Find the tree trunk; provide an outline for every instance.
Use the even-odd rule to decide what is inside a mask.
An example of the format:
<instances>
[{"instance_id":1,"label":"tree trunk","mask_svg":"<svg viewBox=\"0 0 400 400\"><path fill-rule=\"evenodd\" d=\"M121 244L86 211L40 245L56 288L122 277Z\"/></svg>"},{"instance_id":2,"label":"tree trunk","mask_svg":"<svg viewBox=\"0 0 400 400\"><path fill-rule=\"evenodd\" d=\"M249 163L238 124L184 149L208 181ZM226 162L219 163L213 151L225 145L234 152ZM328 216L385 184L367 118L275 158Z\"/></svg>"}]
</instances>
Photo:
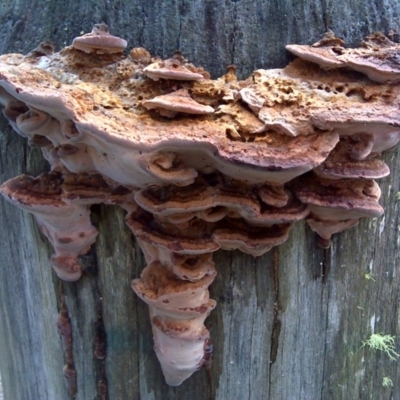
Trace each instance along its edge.
<instances>
[{"instance_id":1,"label":"tree trunk","mask_svg":"<svg viewBox=\"0 0 400 400\"><path fill-rule=\"evenodd\" d=\"M124 221L124 211L116 206L92 206L92 219L100 234L87 257L87 273L76 283L61 282L52 271L48 260L52 251L31 216L0 199L0 310L1 314L0 369L5 400L70 399L62 372L66 360L55 322L64 298L71 319L73 336L73 356L77 381L76 399L255 399L400 399L400 366L381 351L374 352L362 343L373 333L396 335L400 334L400 274L396 273L399 257L400 201L396 200L400 180L399 149L384 156L392 175L379 181L382 192L381 202L386 216L372 220L364 220L356 227L335 236L331 247L325 251L316 246L315 236L304 223L296 223L286 243L256 259L239 252L219 251L215 257L218 275L210 289L211 297L219 303L206 322L214 345L213 361L209 370L204 368L178 387L167 387L154 351L147 305L137 298L130 286L132 279L139 277L145 264L141 251ZM144 46L153 54L166 58L177 48L195 65L202 65L215 78L224 73L227 65L236 64L240 78L248 77L254 69L283 67L290 59L283 46L290 43L311 44L330 28L349 45L357 45L367 33L398 28L399 0L389 2L349 0L341 2L305 0L235 1L202 0L81 2L55 1L39 2L3 0L0 12L0 53L28 52L44 40L51 39L59 50L82 31L89 32L94 23L106 21L112 33L128 40L128 48ZM28 147L24 139L12 132L5 119L0 117L0 170L2 182L23 173L35 176L48 168L39 151ZM93 358L93 339L103 328L106 335L106 359ZM382 385L385 376L393 381L393 387ZM106 381L106 389L98 385ZM400 337L396 349L400 352Z\"/></svg>"}]
</instances>

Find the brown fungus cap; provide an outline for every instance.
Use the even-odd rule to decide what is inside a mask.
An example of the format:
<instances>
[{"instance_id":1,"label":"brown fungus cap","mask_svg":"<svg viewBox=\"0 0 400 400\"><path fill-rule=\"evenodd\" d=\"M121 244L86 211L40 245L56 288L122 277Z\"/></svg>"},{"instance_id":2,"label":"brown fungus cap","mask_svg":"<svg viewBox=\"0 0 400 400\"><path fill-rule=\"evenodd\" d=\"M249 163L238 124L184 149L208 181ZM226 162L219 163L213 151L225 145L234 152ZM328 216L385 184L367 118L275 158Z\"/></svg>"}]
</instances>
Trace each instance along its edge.
<instances>
[{"instance_id":1,"label":"brown fungus cap","mask_svg":"<svg viewBox=\"0 0 400 400\"><path fill-rule=\"evenodd\" d=\"M92 32L75 38L72 43L72 46L78 49L87 53L97 53L99 54L116 53L122 52L126 47L127 43L124 39L111 35L107 25L103 23L94 25Z\"/></svg>"},{"instance_id":2,"label":"brown fungus cap","mask_svg":"<svg viewBox=\"0 0 400 400\"><path fill-rule=\"evenodd\" d=\"M320 219L313 216L307 217L307 223L313 231L319 235L322 240L318 242L320 247L327 248L330 246L330 240L332 235L343 231L344 230L349 229L357 225L360 219L335 220L326 219L328 220Z\"/></svg>"},{"instance_id":3,"label":"brown fungus cap","mask_svg":"<svg viewBox=\"0 0 400 400\"><path fill-rule=\"evenodd\" d=\"M378 179L389 175L390 171L388 166L383 161L372 156L364 157L362 160L354 159L354 141L352 136L342 138L341 140L325 161L314 170L315 174L323 178L332 179L355 178Z\"/></svg>"},{"instance_id":4,"label":"brown fungus cap","mask_svg":"<svg viewBox=\"0 0 400 400\"><path fill-rule=\"evenodd\" d=\"M276 224L291 223L304 218L308 213L307 206L292 198L290 202L287 192L285 200L270 193L269 203L278 203L278 207L259 201L259 188L234 180L224 180L221 176L215 175L206 179L199 177L193 185L178 189L172 186L154 186L138 191L135 195L135 199L139 206L155 215L166 219L170 222L185 222L196 218L211 223L220 221L227 217L242 218L251 224L267 226ZM208 185L212 180L212 186Z\"/></svg>"},{"instance_id":5,"label":"brown fungus cap","mask_svg":"<svg viewBox=\"0 0 400 400\"><path fill-rule=\"evenodd\" d=\"M187 222L177 225L138 209L137 211L127 215L126 222L135 235L142 241L177 254L192 255L198 255L210 253L221 249L238 249L254 256L258 256L268 251L273 247L287 240L290 227L290 223L268 226L250 224L238 217L230 218L226 217L222 220L213 223L194 218Z\"/></svg>"},{"instance_id":6,"label":"brown fungus cap","mask_svg":"<svg viewBox=\"0 0 400 400\"><path fill-rule=\"evenodd\" d=\"M62 254L58 255L52 255L50 259L51 264L58 277L62 280L70 282L77 281L81 277L82 273L82 269L80 265L77 257L70 254Z\"/></svg>"},{"instance_id":7,"label":"brown fungus cap","mask_svg":"<svg viewBox=\"0 0 400 400\"><path fill-rule=\"evenodd\" d=\"M344 46L345 44L344 40L340 38L336 37L336 36L332 30L328 30L323 36L322 39L312 45L312 47L316 47L314 48L321 47L330 46L335 48L339 48Z\"/></svg>"},{"instance_id":8,"label":"brown fungus cap","mask_svg":"<svg viewBox=\"0 0 400 400\"><path fill-rule=\"evenodd\" d=\"M13 100L15 101L9 101L3 109L3 115L8 119L10 123L15 123L17 119L20 115L24 114L29 110L25 103L18 101Z\"/></svg>"},{"instance_id":9,"label":"brown fungus cap","mask_svg":"<svg viewBox=\"0 0 400 400\"><path fill-rule=\"evenodd\" d=\"M182 56L180 52L175 52L172 58L162 61L158 61L151 64L144 68L143 71L147 76L154 80L165 79L176 80L191 81L195 81L204 79L204 70L203 74L199 72L192 66L186 64L186 60ZM187 68L189 66L192 68Z\"/></svg>"},{"instance_id":10,"label":"brown fungus cap","mask_svg":"<svg viewBox=\"0 0 400 400\"><path fill-rule=\"evenodd\" d=\"M51 258L51 262L58 276L63 280L74 281L80 278L82 272L77 257L89 251L91 245L97 237L97 230L91 225L89 209L82 205L67 203L62 198L62 178L61 174L53 172L34 178L24 175L6 181L0 188L0 193L13 204L32 213L44 235L48 238L56 253Z\"/></svg>"},{"instance_id":11,"label":"brown fungus cap","mask_svg":"<svg viewBox=\"0 0 400 400\"><path fill-rule=\"evenodd\" d=\"M154 98L150 100L143 101L142 104L147 110L153 109L157 109L161 115L169 117L173 117L179 112L190 114L209 114L214 112L214 110L211 106L203 105L192 99L186 89L180 89L165 95L161 95Z\"/></svg>"},{"instance_id":12,"label":"brown fungus cap","mask_svg":"<svg viewBox=\"0 0 400 400\"><path fill-rule=\"evenodd\" d=\"M237 98L247 104L264 124L262 131L270 130L285 135L291 136L310 135L319 131L334 130L340 135L373 134L377 141L385 136L398 134L400 125L397 96L400 88L393 86L383 87L366 79L361 79L355 82L342 71L335 71L330 74L319 71L320 69L300 60L294 62L282 70L258 70L253 73L253 83L239 91Z\"/></svg>"},{"instance_id":13,"label":"brown fungus cap","mask_svg":"<svg viewBox=\"0 0 400 400\"><path fill-rule=\"evenodd\" d=\"M173 255L173 259L172 270L175 275L180 279L189 281L194 282L198 281L207 275L215 275L215 265L212 259L212 254L205 254L194 257L182 255Z\"/></svg>"},{"instance_id":14,"label":"brown fungus cap","mask_svg":"<svg viewBox=\"0 0 400 400\"><path fill-rule=\"evenodd\" d=\"M225 179L220 175L214 174L213 176L199 177L192 185L181 188L154 185L139 191L135 194L135 199L140 207L161 218L166 218L170 222L179 220L183 222L196 218L200 219L206 222L218 222L227 217L242 218L252 224L269 226L274 224L291 223L304 218L308 213L307 207L295 199L287 193L279 193L275 195L271 190L267 199L271 205L260 199L260 187L249 185L238 180ZM264 185L261 189L266 190L268 186ZM270 184L269 189L275 186ZM179 218L182 214L184 218Z\"/></svg>"},{"instance_id":15,"label":"brown fungus cap","mask_svg":"<svg viewBox=\"0 0 400 400\"><path fill-rule=\"evenodd\" d=\"M400 79L400 69L398 57L400 45L389 40L384 34L378 32L366 37L362 43L362 48L354 50L350 48L338 57L347 67L366 74L371 80L379 82L398 82Z\"/></svg>"},{"instance_id":16,"label":"brown fungus cap","mask_svg":"<svg viewBox=\"0 0 400 400\"><path fill-rule=\"evenodd\" d=\"M322 40L318 46L296 45L287 45L286 49L302 59L314 62L327 69L334 68L341 68L346 67L364 73L372 80L378 82L396 82L400 80L400 69L398 59L398 54L400 45L391 41L386 36L379 32L366 37L362 43L362 47L355 49L344 48L342 44L336 40Z\"/></svg>"},{"instance_id":17,"label":"brown fungus cap","mask_svg":"<svg viewBox=\"0 0 400 400\"><path fill-rule=\"evenodd\" d=\"M284 207L288 203L289 199L289 195L288 191L284 189L283 185L274 184L270 184L266 183L259 188L257 193L261 200L266 204L270 206L277 207Z\"/></svg>"},{"instance_id":18,"label":"brown fungus cap","mask_svg":"<svg viewBox=\"0 0 400 400\"><path fill-rule=\"evenodd\" d=\"M187 320L169 318L162 315L154 315L154 310L151 306L150 311L154 316L151 319L153 331L154 343L154 348L160 363L167 384L173 386L177 386L187 379L195 372L199 370L205 359L210 358L210 352L212 349L210 345L210 336L209 332L204 325L204 321L213 307L208 307L208 312Z\"/></svg>"},{"instance_id":19,"label":"brown fungus cap","mask_svg":"<svg viewBox=\"0 0 400 400\"><path fill-rule=\"evenodd\" d=\"M24 136L29 137L36 134L43 135L49 134L52 130L56 129L57 124L55 120L51 118L48 114L39 110L30 107L28 111L23 114L20 114L16 119L16 123L19 133Z\"/></svg>"},{"instance_id":20,"label":"brown fungus cap","mask_svg":"<svg viewBox=\"0 0 400 400\"><path fill-rule=\"evenodd\" d=\"M336 37L332 31L325 33L321 40L311 45L304 45L290 44L285 46L286 49L295 55L307 61L313 62L318 64L322 67L327 69L344 66L342 61L337 59L338 54L341 54L344 48L345 42L341 39Z\"/></svg>"},{"instance_id":21,"label":"brown fungus cap","mask_svg":"<svg viewBox=\"0 0 400 400\"><path fill-rule=\"evenodd\" d=\"M95 171L121 184L141 188L149 184L162 182L163 170L155 164L154 171L142 167L142 157L148 160L161 152L170 151L176 154L182 165L182 170L200 172L218 170L229 176L241 178L253 183L275 182L284 183L322 163L338 140L337 132L315 133L304 138L289 138L272 131L254 132L251 127L254 121L247 125L238 116L233 123L222 122L223 117L210 114L205 118L194 118L188 113L177 119L167 120L155 118L136 103L130 105L129 112L121 104L128 104L130 91L122 92L128 99L105 108L103 99L123 94L103 89L107 76L101 76L90 82L77 81L71 84L58 87L56 78L48 72L33 67L28 71L6 64L0 64L0 72L8 79L0 81L14 96L5 91L11 99L38 106L21 119L17 118L22 129L28 135L41 134L51 139L55 147L69 141L80 150L74 154L60 158L57 150L47 153L47 159L57 168L64 167L76 173ZM251 136L242 140L231 139L229 133L236 123L240 129L251 129ZM159 91L159 87L152 82L140 80L140 90ZM34 123L40 112L47 115L46 121ZM216 82L215 93L212 98L217 101L221 82ZM206 87L213 87L214 81L209 80ZM197 96L202 96L199 88Z\"/></svg>"},{"instance_id":22,"label":"brown fungus cap","mask_svg":"<svg viewBox=\"0 0 400 400\"><path fill-rule=\"evenodd\" d=\"M186 167L178 155L173 152L160 152L147 156L141 156L139 162L139 166L145 171L155 177L164 181L180 186L186 186L194 182L194 179L198 176L198 172L193 168Z\"/></svg>"},{"instance_id":23,"label":"brown fungus cap","mask_svg":"<svg viewBox=\"0 0 400 400\"><path fill-rule=\"evenodd\" d=\"M139 244L145 256L146 262L148 264L158 261L166 267L170 268L175 275L180 279L195 282L201 279L207 275L214 275L216 272L214 263L212 260L212 254L210 253L196 256L176 254L166 249L161 248L147 242L138 239Z\"/></svg>"},{"instance_id":24,"label":"brown fungus cap","mask_svg":"<svg viewBox=\"0 0 400 400\"><path fill-rule=\"evenodd\" d=\"M364 158L371 153L379 153L391 149L399 143L400 139L400 115L397 108L393 105L386 104L367 105L352 109L352 116L349 115L349 110L342 107L333 107L329 110L319 110L314 112L310 119L312 124L316 127L322 130L335 130L341 137L346 136L354 137L352 142L359 142L351 144L353 158L358 159Z\"/></svg>"},{"instance_id":25,"label":"brown fungus cap","mask_svg":"<svg viewBox=\"0 0 400 400\"><path fill-rule=\"evenodd\" d=\"M28 140L28 144L33 147L37 147L41 148L43 147L52 146L52 142L45 136L33 134L35 135L31 136Z\"/></svg>"},{"instance_id":26,"label":"brown fungus cap","mask_svg":"<svg viewBox=\"0 0 400 400\"><path fill-rule=\"evenodd\" d=\"M311 173L298 179L294 185L294 192L301 202L309 205L312 214L320 219L327 220L336 220L357 219L363 217L380 217L383 213L383 208L379 205L379 200L381 192L379 187L375 181L367 179L350 179L330 180L318 177Z\"/></svg>"},{"instance_id":27,"label":"brown fungus cap","mask_svg":"<svg viewBox=\"0 0 400 400\"><path fill-rule=\"evenodd\" d=\"M272 248L285 242L288 238L290 228L290 224L275 225L267 227L252 226L248 226L244 229L238 226L240 224L233 224L233 226L228 229L224 228L216 229L213 235L214 240L220 244L222 250L233 250L237 249L254 257L260 256L271 250Z\"/></svg>"},{"instance_id":28,"label":"brown fungus cap","mask_svg":"<svg viewBox=\"0 0 400 400\"><path fill-rule=\"evenodd\" d=\"M82 204L88 204L105 203L110 204L121 203L129 200L131 191L127 188L123 191L116 183L114 187L108 184L100 174L92 173L83 173L77 174L66 172L63 176L63 182L61 186L63 192L62 196L63 200L73 203Z\"/></svg>"},{"instance_id":29,"label":"brown fungus cap","mask_svg":"<svg viewBox=\"0 0 400 400\"><path fill-rule=\"evenodd\" d=\"M347 151L350 157L355 160L362 160L366 158L372 151L374 147L374 135L361 133L359 134L351 135L345 138L347 147Z\"/></svg>"},{"instance_id":30,"label":"brown fungus cap","mask_svg":"<svg viewBox=\"0 0 400 400\"><path fill-rule=\"evenodd\" d=\"M210 342L210 335L204 324L205 319L216 305L215 301L209 298L208 287L216 275L207 275L195 282L183 281L176 277L170 269L159 262L151 262L143 271L140 279L135 279L132 283L132 287L138 296L149 305L154 341L154 347L162 368L167 384L174 386L179 385L197 370L206 356L206 349Z\"/></svg>"},{"instance_id":31,"label":"brown fungus cap","mask_svg":"<svg viewBox=\"0 0 400 400\"><path fill-rule=\"evenodd\" d=\"M179 225L154 217L149 213L139 209L134 212L129 213L126 217L126 222L128 226L132 231L141 241L146 242L160 248L177 254L194 255L199 255L214 252L220 248L219 244L214 242L211 236L213 226L209 225L205 222L197 219L193 219L184 224Z\"/></svg>"},{"instance_id":32,"label":"brown fungus cap","mask_svg":"<svg viewBox=\"0 0 400 400\"><path fill-rule=\"evenodd\" d=\"M200 307L209 303L209 294L207 290L208 287L214 279L216 274L206 275L201 279L195 282L184 281L176 277L174 273L159 262L155 262L148 265L143 271L140 278L133 281L132 285L136 293L147 303L153 307L166 310L172 312L176 311L178 314L187 312L197 314Z\"/></svg>"}]
</instances>

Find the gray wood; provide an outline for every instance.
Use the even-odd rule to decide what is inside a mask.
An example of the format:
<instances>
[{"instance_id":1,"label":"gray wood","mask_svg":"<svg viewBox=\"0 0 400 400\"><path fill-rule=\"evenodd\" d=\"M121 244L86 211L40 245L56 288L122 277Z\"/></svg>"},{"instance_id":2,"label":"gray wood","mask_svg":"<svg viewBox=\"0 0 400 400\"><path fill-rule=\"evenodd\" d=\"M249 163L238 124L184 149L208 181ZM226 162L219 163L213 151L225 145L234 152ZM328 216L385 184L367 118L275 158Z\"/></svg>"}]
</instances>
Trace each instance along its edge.
<instances>
[{"instance_id":1,"label":"gray wood","mask_svg":"<svg viewBox=\"0 0 400 400\"><path fill-rule=\"evenodd\" d=\"M116 207L97 206L92 208L93 221L101 233L87 258L88 273L77 283L60 283L52 272L48 260L51 250L29 215L0 200L0 369L6 400L69 399L62 373L65 357L55 323L64 293L73 329L73 355L77 373L78 390L76 399L96 399L98 381L107 378L108 399L220 399L294 399L400 399L400 366L383 354L361 346L372 332L397 335L397 350L400 354L400 275L397 270L400 257L400 204L395 195L400 189L400 150L384 156L393 173L380 181L385 217L362 222L358 227L336 236L329 251L316 248L314 234L302 223L295 226L287 243L258 259L236 252L219 252L215 258L219 274L210 291L219 304L205 323L211 331L214 347L213 363L209 372L204 369L176 389L165 385L153 348L147 306L137 299L130 287L131 280L139 276L144 264L142 254L123 220L124 212ZM364 35L372 31L399 28L400 1L373 1L345 0L341 2L304 0L238 1L205 0L137 1L21 1L2 0L0 7L0 52L27 52L46 39L54 40L58 49L100 20L109 24L112 32L129 40L129 47L142 46L165 58L178 48L195 64L204 66L215 77L223 73L227 64L236 63L243 78L257 68L282 67L290 59L283 46L288 43L313 43L329 27L350 44L357 44ZM25 142L8 128L5 119L0 118L0 182L22 173L37 175L47 167L39 152L28 148ZM106 361L93 358L93 341L100 309L107 337ZM391 377L394 388L382 387L382 377ZM369 272L374 280L365 279Z\"/></svg>"}]
</instances>

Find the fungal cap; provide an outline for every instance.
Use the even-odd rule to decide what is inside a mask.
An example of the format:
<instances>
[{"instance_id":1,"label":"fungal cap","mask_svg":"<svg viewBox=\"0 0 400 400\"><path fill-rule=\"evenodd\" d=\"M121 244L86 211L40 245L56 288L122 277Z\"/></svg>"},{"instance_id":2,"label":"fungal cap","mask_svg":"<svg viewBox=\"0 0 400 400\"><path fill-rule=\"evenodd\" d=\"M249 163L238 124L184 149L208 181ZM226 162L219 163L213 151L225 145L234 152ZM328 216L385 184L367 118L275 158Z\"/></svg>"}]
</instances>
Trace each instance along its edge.
<instances>
[{"instance_id":1,"label":"fungal cap","mask_svg":"<svg viewBox=\"0 0 400 400\"><path fill-rule=\"evenodd\" d=\"M336 220L326 220L320 219L316 217L310 216L312 217L307 218L307 222L311 229L319 235L323 240L330 241L332 235L343 231L344 230L349 229L357 225L359 221L358 219Z\"/></svg>"},{"instance_id":2,"label":"fungal cap","mask_svg":"<svg viewBox=\"0 0 400 400\"><path fill-rule=\"evenodd\" d=\"M371 80L382 83L387 82L396 82L400 80L400 68L398 58L398 54L400 50L400 45L393 42L380 32L375 32L365 38L360 49L347 49L343 54L337 57L345 63L347 67L366 74Z\"/></svg>"},{"instance_id":3,"label":"fungal cap","mask_svg":"<svg viewBox=\"0 0 400 400\"><path fill-rule=\"evenodd\" d=\"M201 279L195 282L185 281L181 280L175 276L173 272L159 262L153 262L146 267L142 272L140 279L135 279L132 283L132 287L136 294L148 304L155 308L179 312L179 310L189 310L197 308L197 313L202 313L207 312L208 306L203 310L198 309L209 303L209 296L207 288L215 278L216 271L210 275L206 275Z\"/></svg>"},{"instance_id":4,"label":"fungal cap","mask_svg":"<svg viewBox=\"0 0 400 400\"><path fill-rule=\"evenodd\" d=\"M308 176L303 177L296 182L295 195L304 203L309 205L312 214L320 219L327 220L336 220L357 219L363 217L380 217L383 213L383 209L378 202L380 197L381 192L379 187L375 181L364 179L348 179L330 180L318 177L312 174Z\"/></svg>"},{"instance_id":5,"label":"fungal cap","mask_svg":"<svg viewBox=\"0 0 400 400\"><path fill-rule=\"evenodd\" d=\"M121 52L126 48L127 44L126 40L120 38L112 35L109 32L108 26L103 23L94 25L92 32L75 38L72 43L73 47L87 53L96 53L100 54L109 53L117 53Z\"/></svg>"},{"instance_id":6,"label":"fungal cap","mask_svg":"<svg viewBox=\"0 0 400 400\"><path fill-rule=\"evenodd\" d=\"M305 45L286 45L285 48L293 54L304 60L319 64L323 68L327 69L341 67L345 66L344 62L337 59L337 54L333 51L331 47L326 46L320 47L316 47Z\"/></svg>"},{"instance_id":7,"label":"fungal cap","mask_svg":"<svg viewBox=\"0 0 400 400\"><path fill-rule=\"evenodd\" d=\"M216 305L215 301L209 299L208 287L215 277L215 272L211 275L207 275L195 282L183 281L176 277L169 268L157 261L149 264L143 271L140 279L135 279L132 283L132 287L136 294L149 305L156 353L161 365L167 384L173 386L179 385L201 367L205 358L210 356L210 345L209 332L204 325L204 320Z\"/></svg>"},{"instance_id":8,"label":"fungal cap","mask_svg":"<svg viewBox=\"0 0 400 400\"><path fill-rule=\"evenodd\" d=\"M345 43L343 39L336 37L336 36L333 31L329 29L323 36L322 39L312 45L312 47L321 47L325 46L340 47L344 47Z\"/></svg>"},{"instance_id":9,"label":"fungal cap","mask_svg":"<svg viewBox=\"0 0 400 400\"><path fill-rule=\"evenodd\" d=\"M352 140L353 136L342 138L342 139L324 162L313 170L317 175L324 178L331 179L355 178L378 179L389 175L390 171L389 168L383 161L368 155L373 145L373 140L365 141L363 137L370 135L360 135L362 139Z\"/></svg>"},{"instance_id":10,"label":"fungal cap","mask_svg":"<svg viewBox=\"0 0 400 400\"><path fill-rule=\"evenodd\" d=\"M79 279L82 273L78 260L78 255L86 253L97 236L97 230L90 224L89 211L85 206L68 203L62 199L61 180L60 174L54 172L43 174L37 178L33 178L23 175L6 181L0 188L0 193L13 204L34 214L40 229L53 245L55 253L51 258L51 264L60 279L68 281L75 281Z\"/></svg>"},{"instance_id":11,"label":"fungal cap","mask_svg":"<svg viewBox=\"0 0 400 400\"><path fill-rule=\"evenodd\" d=\"M50 259L51 264L57 275L61 279L68 282L73 282L78 280L82 275L82 270L79 264L77 257L69 254L65 254L61 255L52 255Z\"/></svg>"},{"instance_id":12,"label":"fungal cap","mask_svg":"<svg viewBox=\"0 0 400 400\"><path fill-rule=\"evenodd\" d=\"M147 109L159 109L160 114L166 116L172 116L179 112L190 114L210 114L214 112L214 110L211 106L203 105L192 99L186 89L180 89L165 95L161 95L154 98L150 100L143 101L142 105Z\"/></svg>"},{"instance_id":13,"label":"fungal cap","mask_svg":"<svg viewBox=\"0 0 400 400\"><path fill-rule=\"evenodd\" d=\"M202 366L204 362L204 358L210 357L210 348L209 350L210 336L209 332L205 327L203 323L205 317L195 318L189 320L177 321L155 316L152 320L155 346L154 347L161 365L162 370L167 384L171 386L177 386L187 379Z\"/></svg>"},{"instance_id":14,"label":"fungal cap","mask_svg":"<svg viewBox=\"0 0 400 400\"><path fill-rule=\"evenodd\" d=\"M302 59L316 63L325 69L346 67L366 74L371 80L382 83L387 82L396 82L400 80L400 70L399 63L397 59L400 45L391 41L381 33L378 32L366 37L362 43L362 47L355 49L346 49L342 47L337 40L323 40L312 46L302 45L287 45L286 49Z\"/></svg>"},{"instance_id":15,"label":"fungal cap","mask_svg":"<svg viewBox=\"0 0 400 400\"><path fill-rule=\"evenodd\" d=\"M147 76L154 80L165 79L175 80L194 81L200 80L204 79L204 75L201 73L193 71L186 66L185 60L182 56L180 52L175 52L172 58L162 61L158 61L151 64L144 68L143 71Z\"/></svg>"}]
</instances>

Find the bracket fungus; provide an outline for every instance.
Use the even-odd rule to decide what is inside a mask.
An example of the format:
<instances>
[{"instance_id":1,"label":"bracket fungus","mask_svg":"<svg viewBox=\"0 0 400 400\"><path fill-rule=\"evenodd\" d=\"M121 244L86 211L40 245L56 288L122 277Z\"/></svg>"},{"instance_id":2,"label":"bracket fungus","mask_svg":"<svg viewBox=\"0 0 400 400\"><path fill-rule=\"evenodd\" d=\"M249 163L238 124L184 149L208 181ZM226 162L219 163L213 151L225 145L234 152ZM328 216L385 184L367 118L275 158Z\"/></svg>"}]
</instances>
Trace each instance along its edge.
<instances>
[{"instance_id":1,"label":"bracket fungus","mask_svg":"<svg viewBox=\"0 0 400 400\"><path fill-rule=\"evenodd\" d=\"M146 100L141 104L147 109L158 109L161 115L173 118L178 112L190 114L195 114L199 115L204 114L209 114L214 112L213 108L207 105L203 105L192 99L186 89L179 89L171 93L158 96L152 99Z\"/></svg>"},{"instance_id":2,"label":"bracket fungus","mask_svg":"<svg viewBox=\"0 0 400 400\"><path fill-rule=\"evenodd\" d=\"M126 40L120 38L112 35L109 32L108 26L103 23L94 25L92 32L75 38L72 44L75 48L88 53L92 53L93 52L98 54L117 53L122 52L126 48L127 44Z\"/></svg>"},{"instance_id":3,"label":"bracket fungus","mask_svg":"<svg viewBox=\"0 0 400 400\"><path fill-rule=\"evenodd\" d=\"M373 218L382 215L379 185L373 180L389 175L389 168L379 158L380 154L396 145L400 139L398 67L393 58L400 46L379 34L368 37L360 49L345 49L343 41L330 34L313 46L288 45L287 49L300 57L283 69L254 71L251 79L239 81L231 65L227 75L212 81L205 71L190 64L178 53L168 60L155 59L143 48L132 49L126 57L121 53L127 42L109 34L105 25L99 25L56 54L0 55L0 105L12 128L32 145L39 147L50 164L51 171L36 178L21 176L2 183L1 193L10 202L34 214L40 228L55 248L51 263L60 278L71 281L82 276L79 256L87 252L98 234L90 222L90 205L100 203L119 205L127 211L126 223L135 235L144 253L147 264L140 277L132 282L133 291L149 305L156 351L168 384L179 385L203 365L210 362L212 344L204 321L217 303L209 297L208 288L217 274L211 255L219 249L237 249L258 257L288 239L291 224L304 219L319 236L322 247L329 247L331 235L356 225L361 217ZM352 68L367 75L353 74ZM160 117L152 108L162 109Z\"/></svg>"},{"instance_id":4,"label":"bracket fungus","mask_svg":"<svg viewBox=\"0 0 400 400\"><path fill-rule=\"evenodd\" d=\"M287 45L286 49L302 59L314 62L326 69L339 68L348 68L366 74L371 80L382 83L395 83L399 81L400 77L400 70L398 58L398 54L399 46L383 34L379 32L374 33L366 37L362 42L360 48L354 49L345 48L345 42L337 37L331 31L326 34L322 40L310 46L304 45Z\"/></svg>"},{"instance_id":5,"label":"bracket fungus","mask_svg":"<svg viewBox=\"0 0 400 400\"><path fill-rule=\"evenodd\" d=\"M160 79L184 81L195 81L204 79L204 77L209 77L209 74L201 68L197 68L187 62L178 50L170 59L164 60L158 60L153 62L144 68L143 71L148 77L156 81Z\"/></svg>"}]
</instances>

